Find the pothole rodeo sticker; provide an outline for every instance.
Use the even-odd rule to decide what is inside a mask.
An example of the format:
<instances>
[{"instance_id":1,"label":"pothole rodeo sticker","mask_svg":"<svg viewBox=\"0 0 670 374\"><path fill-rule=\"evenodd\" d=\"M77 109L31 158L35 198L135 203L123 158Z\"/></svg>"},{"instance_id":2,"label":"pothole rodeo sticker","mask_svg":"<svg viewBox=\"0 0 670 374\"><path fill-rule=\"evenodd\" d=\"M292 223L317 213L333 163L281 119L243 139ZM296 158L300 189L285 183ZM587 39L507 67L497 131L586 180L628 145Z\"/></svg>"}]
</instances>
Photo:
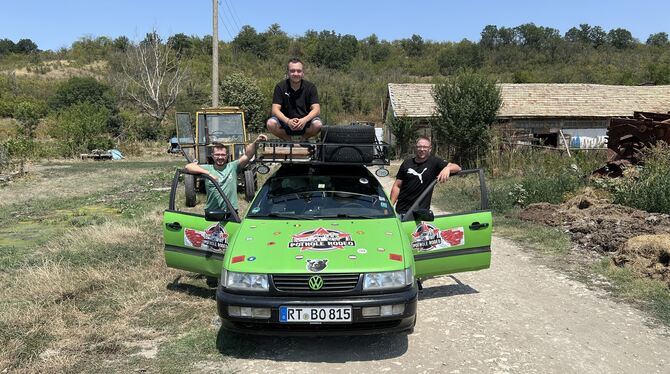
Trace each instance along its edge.
<instances>
[{"instance_id":1,"label":"pothole rodeo sticker","mask_svg":"<svg viewBox=\"0 0 670 374\"><path fill-rule=\"evenodd\" d=\"M343 249L346 247L351 247L356 245L355 241L353 241L350 234L335 230L327 229L321 227L316 229L302 232L292 236L292 241L288 243L288 248L299 248L302 250L325 251L339 249Z\"/></svg>"},{"instance_id":2,"label":"pothole rodeo sticker","mask_svg":"<svg viewBox=\"0 0 670 374\"><path fill-rule=\"evenodd\" d=\"M184 245L191 247L218 252L224 252L228 245L228 234L225 230L224 227L217 223L217 224L211 226L204 231L199 231L187 228L184 231Z\"/></svg>"},{"instance_id":3,"label":"pothole rodeo sticker","mask_svg":"<svg viewBox=\"0 0 670 374\"><path fill-rule=\"evenodd\" d=\"M462 245L464 244L464 231L463 227L453 228L445 230L442 230L428 223L421 222L412 234L412 249L420 251L429 251L444 248Z\"/></svg>"}]
</instances>

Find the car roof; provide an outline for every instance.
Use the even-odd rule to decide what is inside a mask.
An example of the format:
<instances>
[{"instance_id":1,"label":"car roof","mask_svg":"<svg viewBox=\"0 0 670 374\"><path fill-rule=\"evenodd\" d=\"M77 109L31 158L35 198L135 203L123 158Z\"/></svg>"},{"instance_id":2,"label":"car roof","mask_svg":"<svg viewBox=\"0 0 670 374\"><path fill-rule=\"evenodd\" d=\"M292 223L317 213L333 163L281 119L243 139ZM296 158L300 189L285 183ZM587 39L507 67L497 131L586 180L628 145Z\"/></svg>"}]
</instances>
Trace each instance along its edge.
<instances>
[{"instance_id":1,"label":"car roof","mask_svg":"<svg viewBox=\"0 0 670 374\"><path fill-rule=\"evenodd\" d=\"M309 176L340 176L363 177L370 177L371 174L364 165L313 165L291 164L283 164L275 174L274 177Z\"/></svg>"}]
</instances>

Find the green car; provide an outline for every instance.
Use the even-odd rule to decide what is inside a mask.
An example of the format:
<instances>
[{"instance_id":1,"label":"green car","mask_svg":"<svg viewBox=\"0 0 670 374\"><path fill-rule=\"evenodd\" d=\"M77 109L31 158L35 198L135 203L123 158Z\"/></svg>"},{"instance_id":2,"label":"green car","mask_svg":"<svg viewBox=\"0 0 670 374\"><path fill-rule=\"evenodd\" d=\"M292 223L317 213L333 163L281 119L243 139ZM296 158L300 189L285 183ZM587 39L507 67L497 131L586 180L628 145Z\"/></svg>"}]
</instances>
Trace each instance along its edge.
<instances>
[{"instance_id":1,"label":"green car","mask_svg":"<svg viewBox=\"0 0 670 374\"><path fill-rule=\"evenodd\" d=\"M165 259L167 266L219 278L216 296L218 311L225 329L242 333L276 335L338 335L371 334L412 331L416 321L417 296L421 279L431 276L484 269L490 266L492 218L487 201L482 170L461 171L460 176L471 175L478 182L474 192L480 196L479 206L466 211L434 217L431 211L411 209L404 217L398 217L377 178L364 165L286 164L282 165L264 184L255 197L243 220L229 206L219 211L202 212L179 207L179 183L183 169L176 172L171 193L169 209L164 212Z\"/></svg>"}]
</instances>

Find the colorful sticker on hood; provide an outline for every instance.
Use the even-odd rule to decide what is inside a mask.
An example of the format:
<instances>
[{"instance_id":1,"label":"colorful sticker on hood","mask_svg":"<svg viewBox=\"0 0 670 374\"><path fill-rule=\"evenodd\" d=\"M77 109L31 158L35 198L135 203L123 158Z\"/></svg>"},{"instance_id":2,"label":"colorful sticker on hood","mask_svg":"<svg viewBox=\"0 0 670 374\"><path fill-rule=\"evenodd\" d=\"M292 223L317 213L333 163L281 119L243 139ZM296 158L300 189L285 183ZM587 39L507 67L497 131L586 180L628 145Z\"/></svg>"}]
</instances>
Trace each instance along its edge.
<instances>
[{"instance_id":1,"label":"colorful sticker on hood","mask_svg":"<svg viewBox=\"0 0 670 374\"><path fill-rule=\"evenodd\" d=\"M224 252L228 245L228 233L226 232L224 227L217 223L211 226L204 231L199 231L187 228L184 231L184 244L185 246L218 252Z\"/></svg>"},{"instance_id":2,"label":"colorful sticker on hood","mask_svg":"<svg viewBox=\"0 0 670 374\"><path fill-rule=\"evenodd\" d=\"M325 251L339 249L344 249L344 247L352 247L356 245L355 241L353 241L350 234L335 230L320 227L316 229L303 232L292 236L292 241L288 243L288 248L299 248L302 250Z\"/></svg>"},{"instance_id":3,"label":"colorful sticker on hood","mask_svg":"<svg viewBox=\"0 0 670 374\"><path fill-rule=\"evenodd\" d=\"M319 272L325 269L327 266L328 259L307 259L306 262L306 269L311 272Z\"/></svg>"},{"instance_id":4,"label":"colorful sticker on hood","mask_svg":"<svg viewBox=\"0 0 670 374\"><path fill-rule=\"evenodd\" d=\"M464 244L464 228L462 227L453 228L445 230L441 230L429 223L421 222L412 234L412 249L420 251L428 251L462 245Z\"/></svg>"}]
</instances>

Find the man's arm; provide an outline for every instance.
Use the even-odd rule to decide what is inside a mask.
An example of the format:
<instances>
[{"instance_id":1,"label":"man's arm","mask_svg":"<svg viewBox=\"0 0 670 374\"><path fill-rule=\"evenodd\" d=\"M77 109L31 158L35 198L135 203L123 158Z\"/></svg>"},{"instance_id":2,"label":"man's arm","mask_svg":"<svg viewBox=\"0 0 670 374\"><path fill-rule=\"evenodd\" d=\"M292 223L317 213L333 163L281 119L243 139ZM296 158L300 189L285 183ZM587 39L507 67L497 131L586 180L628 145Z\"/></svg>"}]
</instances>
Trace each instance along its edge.
<instances>
[{"instance_id":1,"label":"man's arm","mask_svg":"<svg viewBox=\"0 0 670 374\"><path fill-rule=\"evenodd\" d=\"M400 189L402 185L402 180L400 179L396 179L396 180L393 186L392 186L390 198L391 200L391 204L394 205L396 204L400 191Z\"/></svg>"},{"instance_id":2,"label":"man's arm","mask_svg":"<svg viewBox=\"0 0 670 374\"><path fill-rule=\"evenodd\" d=\"M265 141L267 140L267 136L264 134L260 134L254 141L246 146L245 150L245 154L241 156L238 160L239 164L238 168L240 169L245 167L254 155L256 151L256 142L260 140Z\"/></svg>"},{"instance_id":3,"label":"man's arm","mask_svg":"<svg viewBox=\"0 0 670 374\"><path fill-rule=\"evenodd\" d=\"M441 171L438 176L437 178L439 182L444 182L448 179L451 174L461 171L461 167L457 164L453 163L448 163Z\"/></svg>"},{"instance_id":4,"label":"man's arm","mask_svg":"<svg viewBox=\"0 0 670 374\"><path fill-rule=\"evenodd\" d=\"M273 116L277 118L282 122L286 124L291 120L285 115L281 112L281 104L277 104L273 103L272 106L271 112Z\"/></svg>"},{"instance_id":5,"label":"man's arm","mask_svg":"<svg viewBox=\"0 0 670 374\"><path fill-rule=\"evenodd\" d=\"M193 163L188 163L185 167L186 170L192 173L194 173L208 175L217 180L217 178L210 174L210 172L203 168L195 162L191 162Z\"/></svg>"}]
</instances>

